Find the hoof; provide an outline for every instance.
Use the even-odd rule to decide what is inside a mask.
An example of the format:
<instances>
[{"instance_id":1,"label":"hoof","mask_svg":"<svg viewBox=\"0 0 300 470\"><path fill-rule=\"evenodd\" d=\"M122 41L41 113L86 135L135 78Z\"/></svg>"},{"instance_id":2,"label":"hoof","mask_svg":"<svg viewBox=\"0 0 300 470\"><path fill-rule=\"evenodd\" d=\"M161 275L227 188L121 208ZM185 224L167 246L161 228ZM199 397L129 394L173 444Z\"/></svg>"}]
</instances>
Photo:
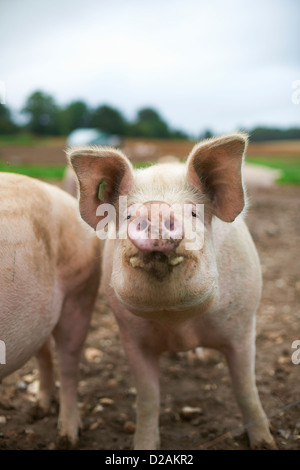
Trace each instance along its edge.
<instances>
[{"instance_id":1,"label":"hoof","mask_svg":"<svg viewBox=\"0 0 300 470\"><path fill-rule=\"evenodd\" d=\"M59 436L57 440L56 441L56 449L59 450L73 450L77 449L77 439L76 441L70 440L68 436Z\"/></svg>"},{"instance_id":2,"label":"hoof","mask_svg":"<svg viewBox=\"0 0 300 470\"><path fill-rule=\"evenodd\" d=\"M251 444L250 446L252 450L278 450L278 448L273 438L272 440L268 441L262 441Z\"/></svg>"},{"instance_id":3,"label":"hoof","mask_svg":"<svg viewBox=\"0 0 300 470\"><path fill-rule=\"evenodd\" d=\"M53 399L48 407L44 407L38 402L33 406L29 412L29 418L32 422L35 421L42 419L47 416L54 416L58 414L58 412L59 406L57 401Z\"/></svg>"}]
</instances>

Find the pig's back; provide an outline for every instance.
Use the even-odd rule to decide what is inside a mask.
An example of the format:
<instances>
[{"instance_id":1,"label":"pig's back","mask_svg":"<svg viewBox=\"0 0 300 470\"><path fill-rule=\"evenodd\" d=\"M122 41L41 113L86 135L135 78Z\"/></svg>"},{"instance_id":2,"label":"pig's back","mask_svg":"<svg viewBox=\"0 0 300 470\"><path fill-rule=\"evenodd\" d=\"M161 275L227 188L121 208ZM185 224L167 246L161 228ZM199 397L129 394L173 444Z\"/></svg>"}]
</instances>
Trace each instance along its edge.
<instances>
[{"instance_id":1,"label":"pig's back","mask_svg":"<svg viewBox=\"0 0 300 470\"><path fill-rule=\"evenodd\" d=\"M60 235L62 228L61 219L65 210L70 218L70 225L75 217L76 203L70 196L45 183L24 176L4 173L0 175L0 261L1 265L0 276L0 340L4 341L6 346L6 365L0 365L0 379L19 367L31 357L45 341L53 329L59 317L64 294L59 277Z\"/></svg>"}]
</instances>

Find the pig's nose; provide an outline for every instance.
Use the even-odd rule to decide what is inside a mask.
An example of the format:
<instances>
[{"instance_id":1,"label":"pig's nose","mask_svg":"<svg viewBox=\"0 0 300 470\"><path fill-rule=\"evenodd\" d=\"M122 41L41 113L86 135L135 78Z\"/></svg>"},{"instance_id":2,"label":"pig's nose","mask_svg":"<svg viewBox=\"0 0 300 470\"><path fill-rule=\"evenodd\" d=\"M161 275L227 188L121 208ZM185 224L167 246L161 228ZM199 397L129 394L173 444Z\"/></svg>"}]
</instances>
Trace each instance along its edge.
<instances>
[{"instance_id":1,"label":"pig's nose","mask_svg":"<svg viewBox=\"0 0 300 470\"><path fill-rule=\"evenodd\" d=\"M128 236L132 243L141 251L147 251L172 252L178 246L183 238L183 224L179 217L176 216L168 204L154 201L144 204L135 217L129 222L128 229Z\"/></svg>"}]
</instances>

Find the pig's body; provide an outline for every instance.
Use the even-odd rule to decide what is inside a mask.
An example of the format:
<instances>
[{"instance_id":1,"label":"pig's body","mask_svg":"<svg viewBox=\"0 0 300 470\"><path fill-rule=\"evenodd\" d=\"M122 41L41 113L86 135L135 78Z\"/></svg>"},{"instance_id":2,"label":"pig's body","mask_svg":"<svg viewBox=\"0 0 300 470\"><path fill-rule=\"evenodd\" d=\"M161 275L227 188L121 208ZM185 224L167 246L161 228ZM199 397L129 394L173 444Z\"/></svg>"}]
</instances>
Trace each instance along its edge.
<instances>
[{"instance_id":1,"label":"pig's body","mask_svg":"<svg viewBox=\"0 0 300 470\"><path fill-rule=\"evenodd\" d=\"M160 354L165 351L185 351L200 346L217 349L226 356L232 379L234 392L242 412L252 448L273 447L274 441L269 431L266 417L260 403L255 383L254 365L255 349L255 316L261 293L261 272L257 252L243 219L244 197L241 169L246 143L245 135L238 134L205 141L194 148L186 165L175 163L157 165L141 170L133 170L125 156L112 149L76 149L71 153L70 158L80 183L80 210L85 221L96 230L102 213L97 211L99 182L106 181L106 193L101 202L113 204L118 210L117 196L127 195L127 209L117 220L118 238L106 240L103 258L104 287L119 325L121 338L135 378L137 387L137 424L135 438L135 449L153 449L159 447L159 385L158 362ZM192 219L197 235L197 243L191 246L188 217ZM181 217L176 204L183 207L188 203L188 211ZM135 203L143 204L145 209L137 212L133 209ZM155 240L148 236L153 229L160 237ZM196 204L205 204L204 216ZM197 234L204 233L204 244ZM166 206L170 210L168 220L166 214Z\"/></svg>"},{"instance_id":2,"label":"pig's body","mask_svg":"<svg viewBox=\"0 0 300 470\"><path fill-rule=\"evenodd\" d=\"M76 441L79 420L76 401L77 368L81 348L86 335L99 281L99 241L80 221L76 207L76 200L58 188L36 180L22 176L10 174L0 174L1 205L0 210L0 338L6 344L6 364L0 365L0 380L20 367L31 357L36 354L39 362L41 376L39 402L45 412L49 407L54 387L49 338L54 335L58 351L61 380L61 405L59 422L61 435L67 436L72 442Z\"/></svg>"}]
</instances>

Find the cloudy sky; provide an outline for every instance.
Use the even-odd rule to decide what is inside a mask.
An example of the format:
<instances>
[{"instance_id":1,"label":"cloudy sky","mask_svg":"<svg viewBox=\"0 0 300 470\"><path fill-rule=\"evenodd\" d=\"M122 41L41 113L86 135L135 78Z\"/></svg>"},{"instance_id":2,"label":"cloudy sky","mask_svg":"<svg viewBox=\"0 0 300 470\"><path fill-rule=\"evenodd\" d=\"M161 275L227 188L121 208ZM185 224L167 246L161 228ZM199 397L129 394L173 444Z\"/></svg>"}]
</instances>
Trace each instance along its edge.
<instances>
[{"instance_id":1,"label":"cloudy sky","mask_svg":"<svg viewBox=\"0 0 300 470\"><path fill-rule=\"evenodd\" d=\"M35 0L0 0L0 79L6 84L6 104L14 110L21 108L27 96L36 89L41 89L53 95L61 106L74 99L84 99L91 106L107 103L118 108L129 118L133 118L137 109L144 106L154 106L172 126L196 134L207 128L219 133L256 125L300 126L300 106L292 103L292 83L300 78L300 0L294 0Z\"/></svg>"}]
</instances>

